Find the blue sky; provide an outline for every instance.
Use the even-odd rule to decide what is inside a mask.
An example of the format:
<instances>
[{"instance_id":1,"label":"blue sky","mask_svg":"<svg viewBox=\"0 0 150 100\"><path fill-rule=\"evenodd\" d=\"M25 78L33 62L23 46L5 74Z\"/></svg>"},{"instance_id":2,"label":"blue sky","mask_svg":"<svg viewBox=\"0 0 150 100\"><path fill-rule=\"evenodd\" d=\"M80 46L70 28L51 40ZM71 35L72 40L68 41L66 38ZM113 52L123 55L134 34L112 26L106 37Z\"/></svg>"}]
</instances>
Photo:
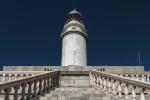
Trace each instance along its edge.
<instances>
[{"instance_id":1,"label":"blue sky","mask_svg":"<svg viewBox=\"0 0 150 100\"><path fill-rule=\"evenodd\" d=\"M123 66L130 65L134 66L139 65L138 58L138 54L140 50L141 56L142 65L144 65L146 70L150 70L150 61L149 63L150 55L150 12L150 0L85 0L87 1L79 0L17 0L1 0L0 3L0 66L9 65L61 65L61 40L60 35L63 28L64 23L66 20L67 15L71 10L75 8L81 12L83 17L83 20L86 26L88 32L87 49L88 61L88 65L121 65Z\"/></svg>"}]
</instances>

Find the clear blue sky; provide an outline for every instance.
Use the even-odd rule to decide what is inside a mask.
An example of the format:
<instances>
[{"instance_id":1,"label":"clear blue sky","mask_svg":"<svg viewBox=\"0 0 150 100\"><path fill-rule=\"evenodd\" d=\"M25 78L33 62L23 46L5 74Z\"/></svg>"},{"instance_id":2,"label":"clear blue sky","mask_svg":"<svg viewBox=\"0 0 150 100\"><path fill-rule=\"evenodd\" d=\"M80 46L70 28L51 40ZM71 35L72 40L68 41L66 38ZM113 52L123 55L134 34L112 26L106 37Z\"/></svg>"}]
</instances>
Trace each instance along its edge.
<instances>
[{"instance_id":1,"label":"clear blue sky","mask_svg":"<svg viewBox=\"0 0 150 100\"><path fill-rule=\"evenodd\" d=\"M78 10L82 13L83 19L88 31L87 51L88 55L88 65L135 65L133 66L139 65L138 58L138 54L140 50L141 56L142 65L145 65L146 70L150 70L150 0L1 0L0 3L0 66L9 65L60 65L61 59L61 40L60 35L63 28L64 23L66 19L68 12L74 8Z\"/></svg>"}]
</instances>

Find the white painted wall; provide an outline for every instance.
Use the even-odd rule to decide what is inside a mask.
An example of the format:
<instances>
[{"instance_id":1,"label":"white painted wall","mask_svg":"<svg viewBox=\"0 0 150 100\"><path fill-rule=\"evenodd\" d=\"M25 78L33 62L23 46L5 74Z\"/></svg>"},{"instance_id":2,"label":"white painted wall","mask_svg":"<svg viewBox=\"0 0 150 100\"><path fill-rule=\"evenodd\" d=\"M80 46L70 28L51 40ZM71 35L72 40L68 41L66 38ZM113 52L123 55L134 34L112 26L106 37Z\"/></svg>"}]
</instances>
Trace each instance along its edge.
<instances>
[{"instance_id":1,"label":"white painted wall","mask_svg":"<svg viewBox=\"0 0 150 100\"><path fill-rule=\"evenodd\" d=\"M87 61L86 48L86 40L83 36L72 31L73 32L71 32L63 37L62 44L62 64L60 65L64 66L73 65L81 66L85 66L87 65Z\"/></svg>"}]
</instances>

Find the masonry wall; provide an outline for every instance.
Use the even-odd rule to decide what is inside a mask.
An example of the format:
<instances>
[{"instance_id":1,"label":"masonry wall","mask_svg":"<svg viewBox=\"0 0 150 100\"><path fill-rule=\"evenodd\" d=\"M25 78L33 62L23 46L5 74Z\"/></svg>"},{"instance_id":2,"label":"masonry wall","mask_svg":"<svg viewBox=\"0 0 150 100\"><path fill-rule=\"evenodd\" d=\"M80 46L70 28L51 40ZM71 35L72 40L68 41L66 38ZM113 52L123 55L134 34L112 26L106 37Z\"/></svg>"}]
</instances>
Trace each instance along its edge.
<instances>
[{"instance_id":1,"label":"masonry wall","mask_svg":"<svg viewBox=\"0 0 150 100\"><path fill-rule=\"evenodd\" d=\"M88 70L102 71L110 73L143 73L144 71L144 66L4 66L3 69L3 71L49 71L54 70L69 71L90 71Z\"/></svg>"}]
</instances>

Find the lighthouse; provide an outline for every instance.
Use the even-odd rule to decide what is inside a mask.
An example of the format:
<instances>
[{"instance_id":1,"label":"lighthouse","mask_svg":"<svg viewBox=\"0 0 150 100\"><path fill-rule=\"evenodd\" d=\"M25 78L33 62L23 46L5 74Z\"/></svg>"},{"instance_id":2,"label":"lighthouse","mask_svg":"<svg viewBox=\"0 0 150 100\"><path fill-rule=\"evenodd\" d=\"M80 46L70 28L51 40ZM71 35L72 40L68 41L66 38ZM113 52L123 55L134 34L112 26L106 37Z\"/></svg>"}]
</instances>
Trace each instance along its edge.
<instances>
[{"instance_id":1,"label":"lighthouse","mask_svg":"<svg viewBox=\"0 0 150 100\"><path fill-rule=\"evenodd\" d=\"M82 17L80 13L81 12L79 12L75 9L70 12L69 13L67 17L67 19L64 25L63 30L61 34L62 42L62 53L61 66L67 66L71 65L76 66L87 66L87 60L86 43L87 35L86 31L85 26L82 21Z\"/></svg>"}]
</instances>

